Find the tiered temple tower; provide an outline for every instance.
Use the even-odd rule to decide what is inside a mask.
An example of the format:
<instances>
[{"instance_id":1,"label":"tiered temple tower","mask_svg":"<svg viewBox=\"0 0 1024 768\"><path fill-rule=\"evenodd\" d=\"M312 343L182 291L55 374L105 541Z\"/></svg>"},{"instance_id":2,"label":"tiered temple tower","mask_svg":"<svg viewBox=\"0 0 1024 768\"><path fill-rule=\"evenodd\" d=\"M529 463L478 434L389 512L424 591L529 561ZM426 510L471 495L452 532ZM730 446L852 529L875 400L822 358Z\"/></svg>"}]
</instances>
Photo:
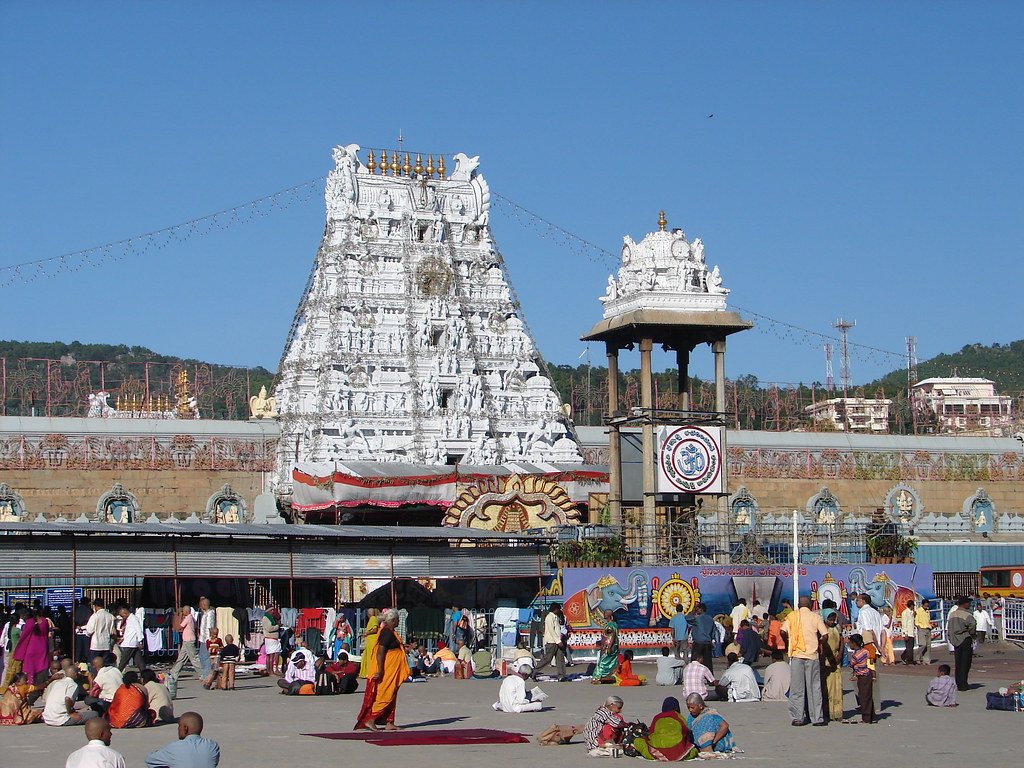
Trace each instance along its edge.
<instances>
[{"instance_id":1,"label":"tiered temple tower","mask_svg":"<svg viewBox=\"0 0 1024 768\"><path fill-rule=\"evenodd\" d=\"M327 219L323 239L285 347L275 394L281 425L277 478L279 492L286 491L295 462L365 461L484 465L520 460L551 462L582 461L553 383L540 371L543 363L522 317L489 228L490 191L478 168L478 158L456 153L450 175L446 157L405 153L370 150L364 163L355 144L333 149L334 169L328 174L325 192Z\"/></svg>"}]
</instances>

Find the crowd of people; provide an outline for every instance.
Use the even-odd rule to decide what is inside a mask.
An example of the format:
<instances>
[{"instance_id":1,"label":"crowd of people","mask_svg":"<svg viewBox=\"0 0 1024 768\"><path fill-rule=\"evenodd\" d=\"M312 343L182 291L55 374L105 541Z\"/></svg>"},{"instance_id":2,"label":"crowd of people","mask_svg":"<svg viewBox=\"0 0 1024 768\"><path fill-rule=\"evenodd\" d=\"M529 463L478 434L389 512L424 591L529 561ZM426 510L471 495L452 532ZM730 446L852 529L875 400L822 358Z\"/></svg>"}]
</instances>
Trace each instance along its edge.
<instances>
[{"instance_id":1,"label":"crowd of people","mask_svg":"<svg viewBox=\"0 0 1024 768\"><path fill-rule=\"evenodd\" d=\"M656 685L682 687L681 697L667 697L649 725L624 721L622 697L610 695L585 725L572 726L569 735L582 731L588 750L594 756L626 754L653 760L685 760L706 752L740 751L727 721L708 702L788 701L791 725L825 725L830 721L875 723L883 706L879 669L886 664L930 664L932 625L928 601L906 603L899 616L873 606L867 593L854 596L857 609L853 622L828 599L815 611L806 596L795 607L786 599L774 615L758 602L740 599L729 613L712 616L701 602L689 617L680 605L667 623L672 639L656 659ZM147 765L217 765L220 748L202 737L202 718L194 711L175 718L173 706L180 674L189 666L204 688L233 689L236 666L246 658L230 633L222 637L210 601L203 596L195 607L182 605L172 616L182 642L166 675L147 667L141 618L131 606L83 600L69 617L54 616L40 605L20 606L0 616L0 648L5 650L0 702L0 725L86 725L87 744L68 759L68 766L118 765L110 744L114 730L177 722L180 740L151 755ZM433 649L404 637L402 611L370 609L359 633L341 611L326 632L322 651L314 654L301 635L291 635L286 645L279 609L262 611L263 642L256 674L273 675L282 695L351 694L366 680L354 729L395 730L400 686L436 675L477 680L503 676L497 662L507 664L493 709L516 714L541 711L548 694L528 683L550 666L557 682L568 682L567 667L573 665L566 617L556 602L544 614L539 657L521 644L505 649L500 660L482 639L477 619L467 608L446 610L443 634ZM924 696L930 706L955 707L957 691L966 690L974 650L993 626L986 608L962 597L946 618L946 634L955 665L940 665ZM606 611L595 660L587 675L592 683L629 687L647 684L646 678L633 672L633 651L622 648L615 613ZM844 710L844 669L853 685L860 721ZM902 634L904 649L897 661L893 639ZM716 675L715 662L724 658L726 667ZM175 755L190 755L184 762L171 762Z\"/></svg>"}]
</instances>

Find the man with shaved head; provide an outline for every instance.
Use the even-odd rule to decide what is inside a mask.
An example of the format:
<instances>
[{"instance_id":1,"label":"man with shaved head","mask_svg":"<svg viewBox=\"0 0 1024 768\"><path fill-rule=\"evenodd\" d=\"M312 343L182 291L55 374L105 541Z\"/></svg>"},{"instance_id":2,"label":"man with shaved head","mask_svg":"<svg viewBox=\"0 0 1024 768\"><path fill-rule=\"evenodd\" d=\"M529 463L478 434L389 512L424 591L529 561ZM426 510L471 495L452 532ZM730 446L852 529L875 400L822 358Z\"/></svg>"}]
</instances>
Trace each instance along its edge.
<instances>
[{"instance_id":1,"label":"man with shaved head","mask_svg":"<svg viewBox=\"0 0 1024 768\"><path fill-rule=\"evenodd\" d=\"M802 596L799 600L799 608L788 615L783 623L782 634L788 643L791 671L791 681L789 697L791 720L792 726L803 726L810 722L816 726L825 726L820 675L820 660L819 651L822 640L828 637L828 631L819 614L810 610L810 597Z\"/></svg>"},{"instance_id":2,"label":"man with shaved head","mask_svg":"<svg viewBox=\"0 0 1024 768\"><path fill-rule=\"evenodd\" d=\"M110 748L112 732L108 721L102 718L97 718L86 721L85 725L86 745L72 753L66 761L65 768L125 768L126 764L123 756L118 752Z\"/></svg>"},{"instance_id":3,"label":"man with shaved head","mask_svg":"<svg viewBox=\"0 0 1024 768\"><path fill-rule=\"evenodd\" d=\"M147 755L145 763L148 768L216 768L219 762L220 754L219 745L214 741L201 737L204 724L202 718L198 713L190 711L182 714L178 720L178 740L161 749Z\"/></svg>"}]
</instances>

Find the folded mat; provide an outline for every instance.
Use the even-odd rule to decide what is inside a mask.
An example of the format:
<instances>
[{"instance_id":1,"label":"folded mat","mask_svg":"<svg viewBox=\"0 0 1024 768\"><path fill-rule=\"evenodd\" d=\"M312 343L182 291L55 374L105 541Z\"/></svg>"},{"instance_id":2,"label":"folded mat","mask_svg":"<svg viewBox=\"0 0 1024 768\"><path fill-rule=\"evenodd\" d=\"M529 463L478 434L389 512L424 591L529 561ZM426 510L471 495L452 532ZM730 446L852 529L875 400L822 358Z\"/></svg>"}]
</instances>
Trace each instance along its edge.
<instances>
[{"instance_id":1,"label":"folded mat","mask_svg":"<svg viewBox=\"0 0 1024 768\"><path fill-rule=\"evenodd\" d=\"M391 731L363 731L328 733L307 733L302 735L335 740L359 740L380 746L411 746L434 745L529 743L529 739L522 734L492 729L481 729L454 729Z\"/></svg>"}]
</instances>

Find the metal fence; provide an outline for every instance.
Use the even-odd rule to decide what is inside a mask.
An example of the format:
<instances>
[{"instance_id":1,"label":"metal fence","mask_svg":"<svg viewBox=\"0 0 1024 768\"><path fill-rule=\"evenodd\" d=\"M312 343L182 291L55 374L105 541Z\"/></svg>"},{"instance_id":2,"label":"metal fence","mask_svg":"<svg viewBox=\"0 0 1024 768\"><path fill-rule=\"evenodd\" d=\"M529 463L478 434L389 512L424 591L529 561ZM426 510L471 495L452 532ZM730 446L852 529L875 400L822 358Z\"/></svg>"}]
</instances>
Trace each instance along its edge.
<instances>
[{"instance_id":1,"label":"metal fence","mask_svg":"<svg viewBox=\"0 0 1024 768\"><path fill-rule=\"evenodd\" d=\"M1001 635L1003 639L1016 642L1024 642L1024 599L1006 598L1002 607L1001 628Z\"/></svg>"},{"instance_id":2,"label":"metal fence","mask_svg":"<svg viewBox=\"0 0 1024 768\"><path fill-rule=\"evenodd\" d=\"M789 564L793 562L793 529L791 523L759 524L756 528L728 523L698 523L693 519L684 518L648 525L629 523L619 526L599 525L578 541L577 551L565 546L565 540L554 548L552 559L560 561L559 553L573 551L575 560L621 560L634 564L674 566L720 564ZM902 537L898 530L869 525L837 525L802 523L797 527L798 562L809 565L824 565L868 562L873 544L878 551L892 550ZM621 550L601 543L601 539L616 539L622 542ZM608 551L619 552L621 556L609 555Z\"/></svg>"}]
</instances>

